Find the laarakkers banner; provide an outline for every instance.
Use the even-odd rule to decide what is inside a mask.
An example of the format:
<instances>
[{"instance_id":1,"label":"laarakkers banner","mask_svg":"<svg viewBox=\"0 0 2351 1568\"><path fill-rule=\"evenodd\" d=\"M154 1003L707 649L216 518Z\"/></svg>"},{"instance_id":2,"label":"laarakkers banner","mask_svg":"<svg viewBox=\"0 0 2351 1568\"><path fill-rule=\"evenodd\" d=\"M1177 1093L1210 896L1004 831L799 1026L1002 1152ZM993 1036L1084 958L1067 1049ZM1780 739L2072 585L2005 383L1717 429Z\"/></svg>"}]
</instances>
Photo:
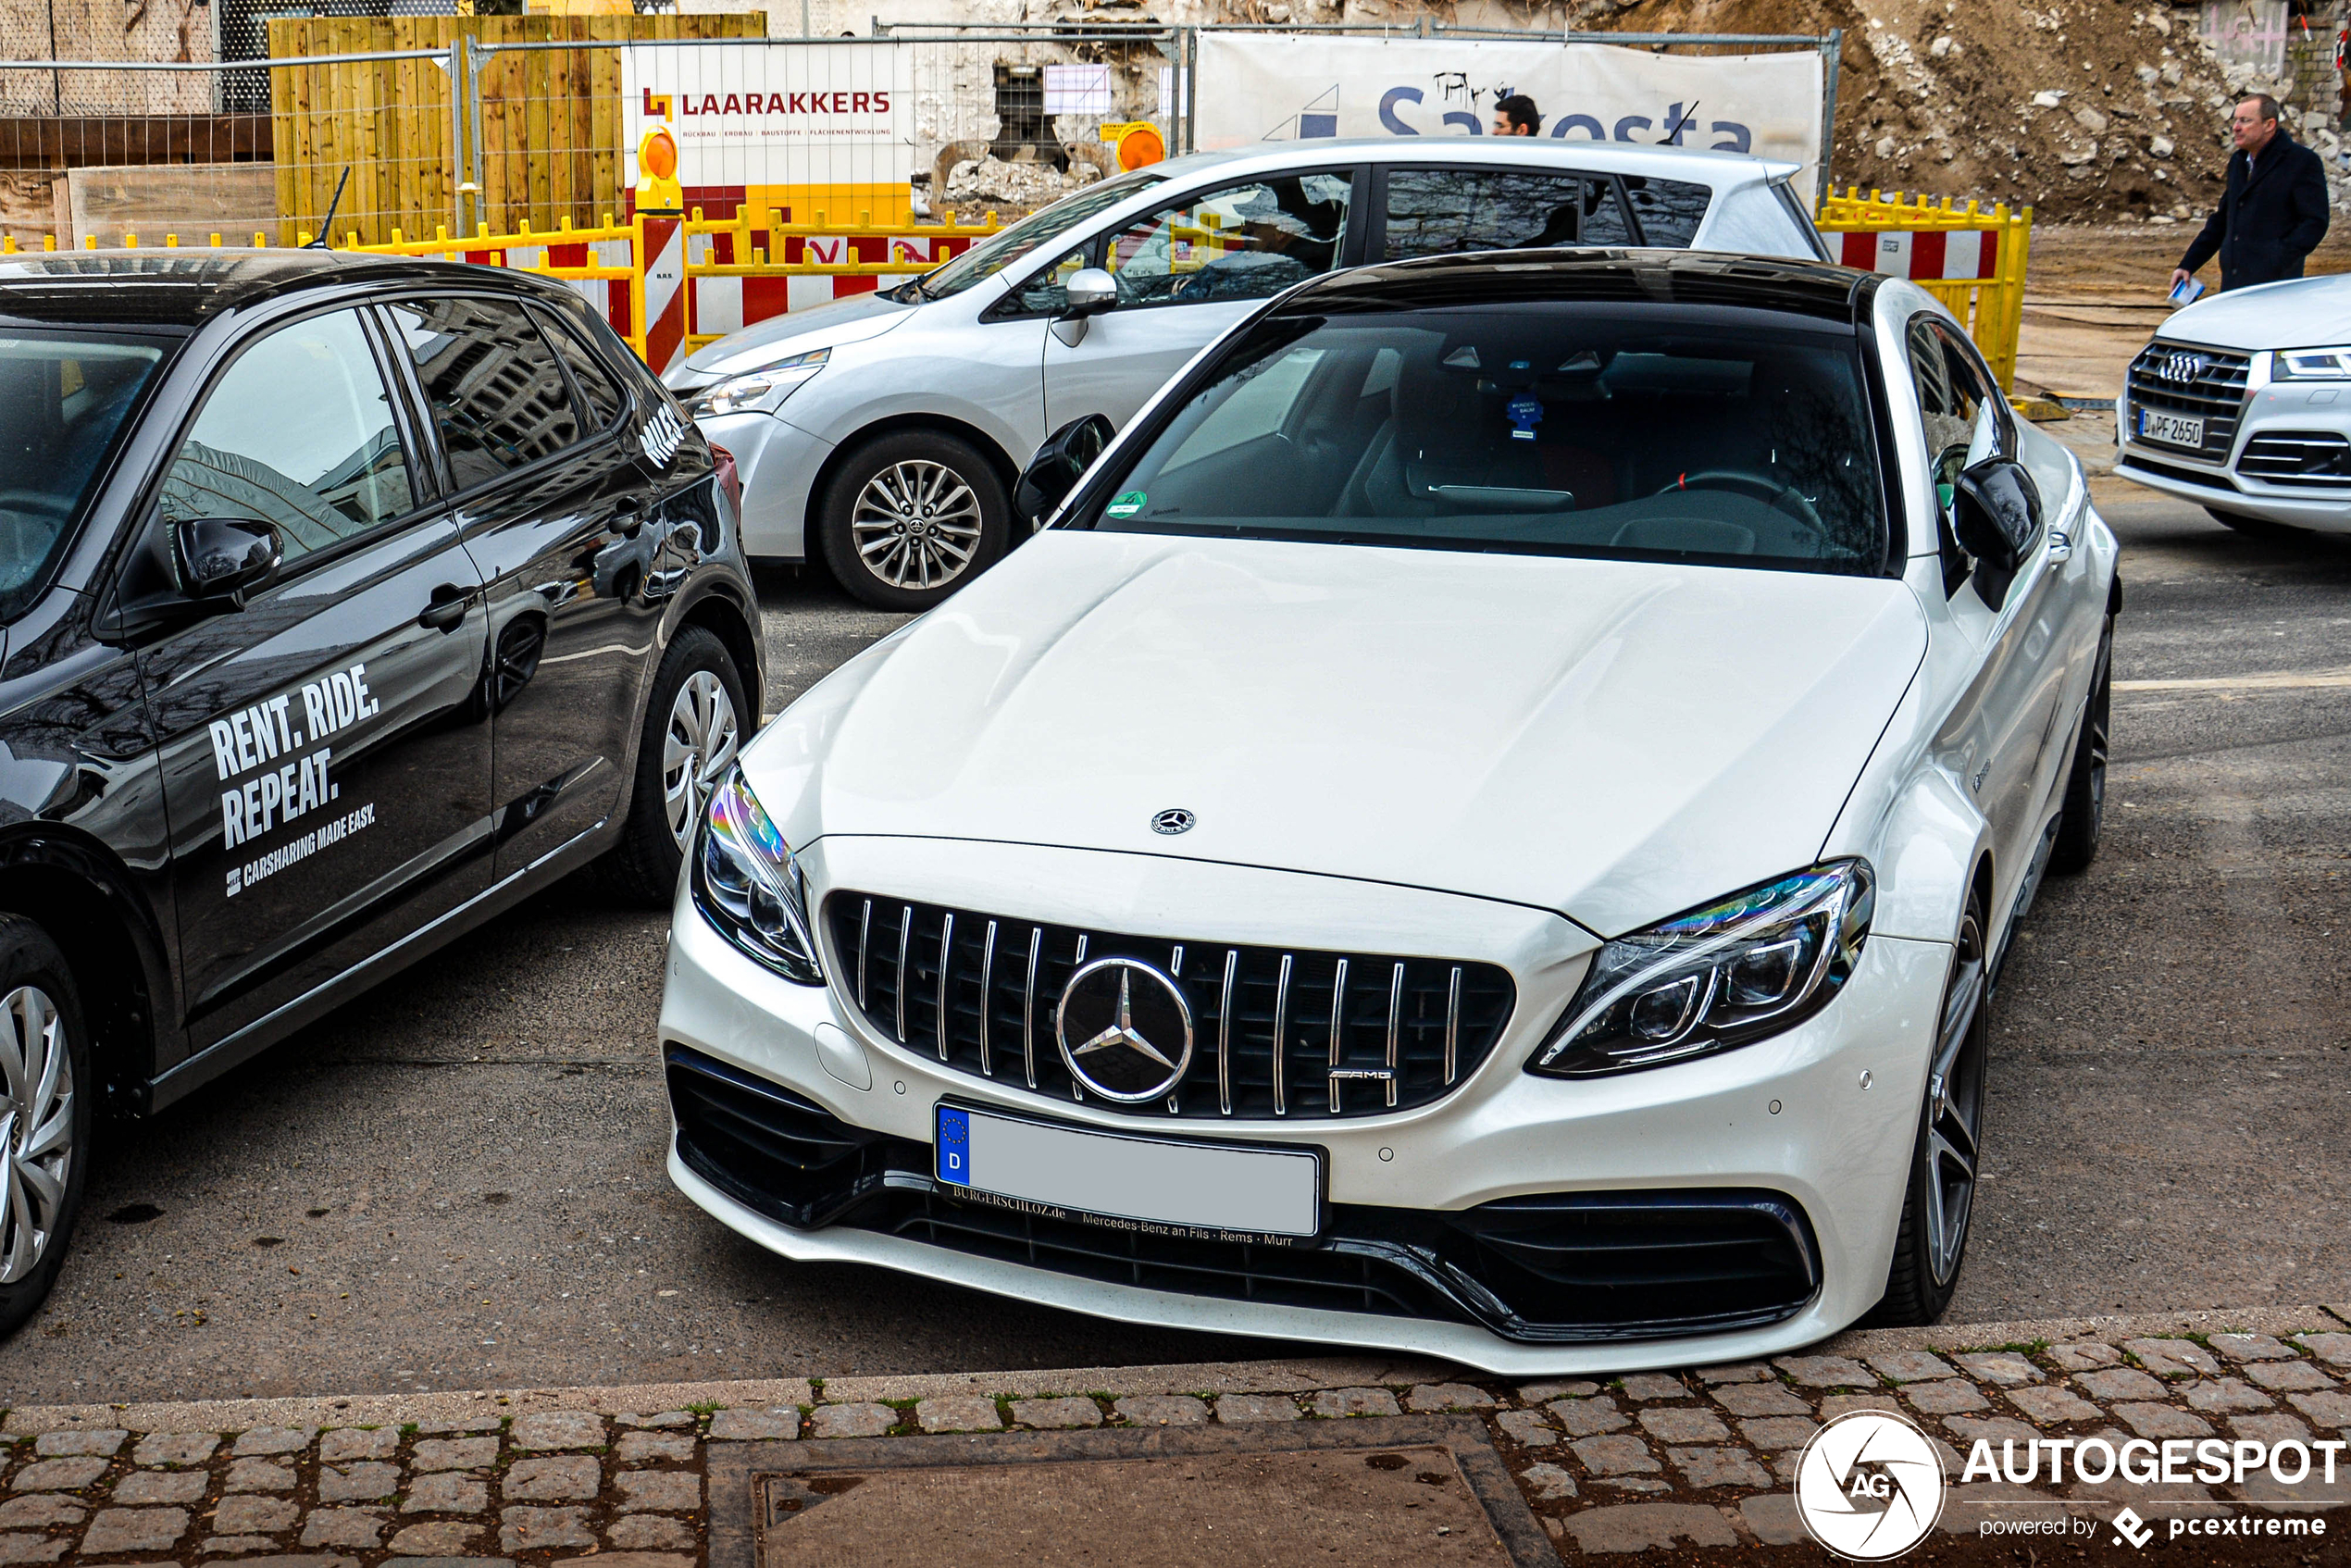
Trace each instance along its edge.
<instances>
[{"instance_id":1,"label":"laarakkers banner","mask_svg":"<svg viewBox=\"0 0 2351 1568\"><path fill-rule=\"evenodd\" d=\"M1487 132L1497 98L1515 92L1535 99L1545 137L1667 145L1748 154L1799 162L1798 193L1814 194L1820 153L1824 65L1814 49L1736 56L1678 56L1612 45L1399 38L1381 39L1205 31L1200 39L1197 133L1202 149L1234 148L1267 141L1342 137L1476 135Z\"/></svg>"}]
</instances>

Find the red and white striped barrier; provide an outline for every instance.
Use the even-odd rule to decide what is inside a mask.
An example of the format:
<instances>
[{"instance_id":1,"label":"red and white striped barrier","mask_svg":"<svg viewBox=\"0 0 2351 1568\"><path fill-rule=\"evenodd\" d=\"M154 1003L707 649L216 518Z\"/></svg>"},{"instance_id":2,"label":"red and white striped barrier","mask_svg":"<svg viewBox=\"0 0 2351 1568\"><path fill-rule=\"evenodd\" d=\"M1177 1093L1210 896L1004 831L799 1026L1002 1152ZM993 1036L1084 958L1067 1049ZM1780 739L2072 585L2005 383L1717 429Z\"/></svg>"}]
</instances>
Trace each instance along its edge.
<instances>
[{"instance_id":1,"label":"red and white striped barrier","mask_svg":"<svg viewBox=\"0 0 2351 1568\"><path fill-rule=\"evenodd\" d=\"M1979 230L1850 230L1836 237L1841 243L1839 260L1847 267L1917 280L1960 280L1995 279L1997 275L1998 234Z\"/></svg>"}]
</instances>

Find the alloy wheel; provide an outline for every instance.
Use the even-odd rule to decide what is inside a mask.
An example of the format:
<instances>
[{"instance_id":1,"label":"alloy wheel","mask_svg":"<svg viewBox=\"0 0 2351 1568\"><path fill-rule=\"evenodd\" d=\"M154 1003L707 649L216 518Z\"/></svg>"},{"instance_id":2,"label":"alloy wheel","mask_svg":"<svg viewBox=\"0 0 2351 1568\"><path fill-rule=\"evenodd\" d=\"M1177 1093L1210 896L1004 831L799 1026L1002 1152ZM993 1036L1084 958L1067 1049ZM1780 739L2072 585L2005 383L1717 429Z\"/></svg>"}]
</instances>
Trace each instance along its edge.
<instances>
[{"instance_id":1,"label":"alloy wheel","mask_svg":"<svg viewBox=\"0 0 2351 1568\"><path fill-rule=\"evenodd\" d=\"M25 985L0 998L0 1286L21 1280L39 1267L57 1226L72 1160L75 1081L64 1018L51 998L37 986Z\"/></svg>"},{"instance_id":2,"label":"alloy wheel","mask_svg":"<svg viewBox=\"0 0 2351 1568\"><path fill-rule=\"evenodd\" d=\"M1926 1139L1929 1262L1936 1286L1947 1286L1957 1272L1967 1237L1978 1170L1988 1059L1988 1024L1984 942L1980 918L1972 909L1962 922L1955 950L1953 975L1947 988L1929 1084Z\"/></svg>"},{"instance_id":3,"label":"alloy wheel","mask_svg":"<svg viewBox=\"0 0 2351 1568\"><path fill-rule=\"evenodd\" d=\"M680 685L665 726L662 780L669 832L681 851L686 847L716 781L736 754L740 740L738 717L724 682L709 669L697 669Z\"/></svg>"},{"instance_id":4,"label":"alloy wheel","mask_svg":"<svg viewBox=\"0 0 2351 1568\"><path fill-rule=\"evenodd\" d=\"M893 463L869 479L859 493L851 516L851 535L864 567L880 581L897 589L926 590L942 586L966 572L978 554L984 523L977 495L955 470L930 461L914 460Z\"/></svg>"}]
</instances>

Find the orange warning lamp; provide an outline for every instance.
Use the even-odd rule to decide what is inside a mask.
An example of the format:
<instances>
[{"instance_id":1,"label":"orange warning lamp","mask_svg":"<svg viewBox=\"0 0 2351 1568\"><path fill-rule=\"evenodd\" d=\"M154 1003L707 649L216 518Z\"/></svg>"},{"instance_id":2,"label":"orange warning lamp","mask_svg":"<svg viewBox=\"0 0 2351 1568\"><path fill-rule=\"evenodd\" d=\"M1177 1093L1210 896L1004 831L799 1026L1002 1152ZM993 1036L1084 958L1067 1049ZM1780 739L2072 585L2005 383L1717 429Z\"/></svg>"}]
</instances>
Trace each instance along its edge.
<instances>
[{"instance_id":1,"label":"orange warning lamp","mask_svg":"<svg viewBox=\"0 0 2351 1568\"><path fill-rule=\"evenodd\" d=\"M1151 121L1108 123L1101 128L1101 139L1114 147L1116 157L1122 170L1132 170L1163 161L1166 156L1164 140Z\"/></svg>"},{"instance_id":2,"label":"orange warning lamp","mask_svg":"<svg viewBox=\"0 0 2351 1568\"><path fill-rule=\"evenodd\" d=\"M645 131L639 143L638 157L641 177L635 191L636 210L678 214L684 210L682 189L678 180L678 152L675 138L665 126Z\"/></svg>"}]
</instances>

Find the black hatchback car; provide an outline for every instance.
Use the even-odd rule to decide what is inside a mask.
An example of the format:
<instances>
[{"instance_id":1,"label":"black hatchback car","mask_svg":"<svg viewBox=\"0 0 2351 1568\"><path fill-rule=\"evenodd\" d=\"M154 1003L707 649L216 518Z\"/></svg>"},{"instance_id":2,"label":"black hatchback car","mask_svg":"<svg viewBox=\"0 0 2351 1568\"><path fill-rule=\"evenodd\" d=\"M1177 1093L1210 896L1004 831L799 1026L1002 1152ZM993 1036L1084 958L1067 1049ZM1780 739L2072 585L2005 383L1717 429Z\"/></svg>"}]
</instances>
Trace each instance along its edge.
<instances>
[{"instance_id":1,"label":"black hatchback car","mask_svg":"<svg viewBox=\"0 0 2351 1568\"><path fill-rule=\"evenodd\" d=\"M740 548L733 468L585 302L552 282L498 269L302 252L175 252L11 258L0 281L0 1333L25 1321L54 1282L77 1216L96 1104L147 1115L529 893L593 861L630 895L666 902L707 790L757 723L763 687L757 608Z\"/></svg>"}]
</instances>

